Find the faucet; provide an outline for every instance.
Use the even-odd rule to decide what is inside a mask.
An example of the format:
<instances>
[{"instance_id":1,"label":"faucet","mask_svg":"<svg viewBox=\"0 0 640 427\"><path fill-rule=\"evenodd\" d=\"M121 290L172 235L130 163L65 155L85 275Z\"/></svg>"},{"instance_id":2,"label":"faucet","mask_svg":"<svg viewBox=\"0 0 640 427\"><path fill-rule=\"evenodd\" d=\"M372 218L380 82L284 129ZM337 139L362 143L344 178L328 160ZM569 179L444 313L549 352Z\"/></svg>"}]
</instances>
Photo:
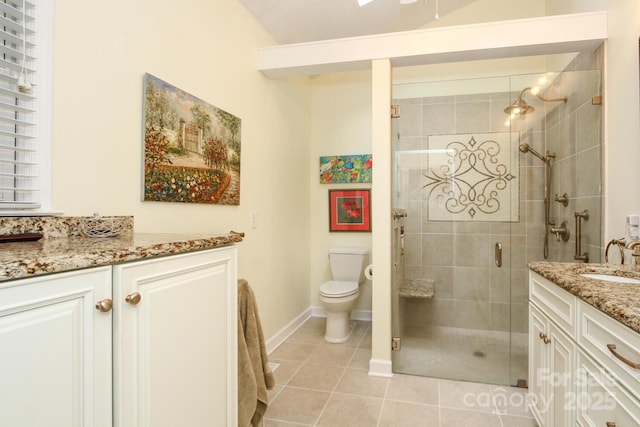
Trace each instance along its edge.
<instances>
[{"instance_id":1,"label":"faucet","mask_svg":"<svg viewBox=\"0 0 640 427\"><path fill-rule=\"evenodd\" d=\"M608 255L610 246L615 244L618 247L620 255L620 262L623 266L625 262L625 256L624 252L625 244L626 242L624 238L619 238L621 239L612 239L607 245L605 251L604 260L605 258L605 264L609 264L609 260Z\"/></svg>"},{"instance_id":2,"label":"faucet","mask_svg":"<svg viewBox=\"0 0 640 427\"><path fill-rule=\"evenodd\" d=\"M625 248L633 250L632 255L634 258L634 264L638 265L638 257L640 257L640 240L633 240L626 244Z\"/></svg>"}]
</instances>

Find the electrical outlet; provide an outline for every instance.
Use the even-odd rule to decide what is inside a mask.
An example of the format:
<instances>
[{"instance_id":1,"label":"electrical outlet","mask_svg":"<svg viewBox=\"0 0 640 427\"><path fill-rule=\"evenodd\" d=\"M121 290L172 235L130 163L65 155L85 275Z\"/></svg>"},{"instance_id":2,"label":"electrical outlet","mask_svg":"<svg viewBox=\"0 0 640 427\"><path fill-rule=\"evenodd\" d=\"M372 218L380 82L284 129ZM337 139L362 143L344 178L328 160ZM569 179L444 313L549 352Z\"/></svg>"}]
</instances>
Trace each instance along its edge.
<instances>
[{"instance_id":1,"label":"electrical outlet","mask_svg":"<svg viewBox=\"0 0 640 427\"><path fill-rule=\"evenodd\" d=\"M251 211L250 214L250 227L253 229L257 228L257 212L255 211Z\"/></svg>"}]
</instances>

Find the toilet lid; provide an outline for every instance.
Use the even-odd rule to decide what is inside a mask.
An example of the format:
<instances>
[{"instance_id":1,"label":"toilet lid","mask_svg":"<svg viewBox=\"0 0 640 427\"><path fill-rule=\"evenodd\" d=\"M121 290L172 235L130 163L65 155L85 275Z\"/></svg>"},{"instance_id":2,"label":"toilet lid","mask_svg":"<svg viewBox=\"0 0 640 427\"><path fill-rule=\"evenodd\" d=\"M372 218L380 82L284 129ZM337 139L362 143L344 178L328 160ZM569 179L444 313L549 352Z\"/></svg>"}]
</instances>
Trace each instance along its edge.
<instances>
[{"instance_id":1,"label":"toilet lid","mask_svg":"<svg viewBox=\"0 0 640 427\"><path fill-rule=\"evenodd\" d=\"M342 297L352 295L358 291L358 283L349 281L330 281L323 283L320 287L320 295L327 297Z\"/></svg>"}]
</instances>

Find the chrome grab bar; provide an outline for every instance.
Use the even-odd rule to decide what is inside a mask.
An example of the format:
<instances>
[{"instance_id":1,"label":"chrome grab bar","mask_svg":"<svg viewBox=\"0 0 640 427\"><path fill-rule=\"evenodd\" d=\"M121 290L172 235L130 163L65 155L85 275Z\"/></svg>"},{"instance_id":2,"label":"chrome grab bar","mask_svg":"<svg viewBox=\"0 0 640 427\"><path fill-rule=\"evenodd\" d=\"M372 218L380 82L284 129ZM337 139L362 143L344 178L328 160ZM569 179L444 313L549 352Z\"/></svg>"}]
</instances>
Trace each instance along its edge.
<instances>
[{"instance_id":1,"label":"chrome grab bar","mask_svg":"<svg viewBox=\"0 0 640 427\"><path fill-rule=\"evenodd\" d=\"M588 251L581 255L581 220L589 220L589 215L588 210L585 209L583 212L574 212L576 233L575 242L575 250L574 259L583 261L587 264L589 262Z\"/></svg>"}]
</instances>

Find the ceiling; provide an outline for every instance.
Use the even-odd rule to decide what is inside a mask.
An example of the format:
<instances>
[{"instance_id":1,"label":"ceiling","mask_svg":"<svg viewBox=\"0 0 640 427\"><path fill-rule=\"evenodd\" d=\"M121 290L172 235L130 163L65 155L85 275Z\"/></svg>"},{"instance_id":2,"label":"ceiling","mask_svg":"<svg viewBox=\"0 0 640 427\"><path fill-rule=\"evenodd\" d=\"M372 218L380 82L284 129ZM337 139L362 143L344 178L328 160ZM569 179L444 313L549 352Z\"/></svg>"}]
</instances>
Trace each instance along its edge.
<instances>
[{"instance_id":1,"label":"ceiling","mask_svg":"<svg viewBox=\"0 0 640 427\"><path fill-rule=\"evenodd\" d=\"M442 17L451 12L472 3L477 0L420 0L410 4L401 4L399 0L375 0L359 8L357 0L239 0L255 17L279 44L287 44L393 32L413 30L421 28L435 20L436 10L436 3L438 3L438 16Z\"/></svg>"}]
</instances>

